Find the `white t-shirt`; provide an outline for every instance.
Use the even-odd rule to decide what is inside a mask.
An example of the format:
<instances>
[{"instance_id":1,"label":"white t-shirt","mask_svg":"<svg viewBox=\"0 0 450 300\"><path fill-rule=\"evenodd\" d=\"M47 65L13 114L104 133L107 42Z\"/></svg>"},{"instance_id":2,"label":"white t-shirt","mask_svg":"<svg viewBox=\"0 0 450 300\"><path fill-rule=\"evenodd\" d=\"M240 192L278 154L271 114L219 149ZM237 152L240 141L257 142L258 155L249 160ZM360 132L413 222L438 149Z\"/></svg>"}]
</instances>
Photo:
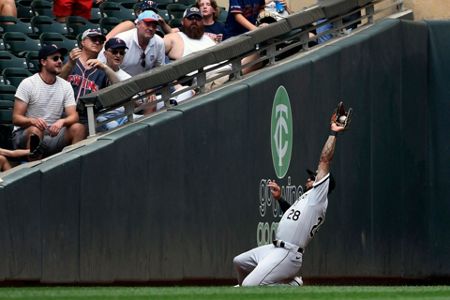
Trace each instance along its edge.
<instances>
[{"instance_id":1,"label":"white t-shirt","mask_svg":"<svg viewBox=\"0 0 450 300\"><path fill-rule=\"evenodd\" d=\"M314 183L313 187L305 193L299 197L283 215L279 223L276 234L276 239L280 240L305 248L314 235L325 220L325 216L328 204L328 198L327 198L329 183L329 178L330 174L328 174L319 181Z\"/></svg>"},{"instance_id":2,"label":"white t-shirt","mask_svg":"<svg viewBox=\"0 0 450 300\"><path fill-rule=\"evenodd\" d=\"M137 32L137 28L136 28L117 34L115 37L119 38L125 41L128 49L121 66L123 70L132 76L134 76L150 70L154 68L165 64L165 50L163 38L155 34L146 47L145 51L139 46ZM106 62L103 49L98 56L98 59L103 62ZM141 62L141 56L144 51L145 55L145 67L142 67Z\"/></svg>"},{"instance_id":3,"label":"white t-shirt","mask_svg":"<svg viewBox=\"0 0 450 300\"><path fill-rule=\"evenodd\" d=\"M50 85L44 82L38 73L37 73L23 80L18 87L16 92L15 97L28 104L27 110L25 114L26 117L35 118L43 118L49 126L51 125L61 118L63 112L66 107L75 106L76 104L74 97L74 93L71 84L65 80L57 76L55 83ZM19 127L15 127L16 131Z\"/></svg>"}]
</instances>

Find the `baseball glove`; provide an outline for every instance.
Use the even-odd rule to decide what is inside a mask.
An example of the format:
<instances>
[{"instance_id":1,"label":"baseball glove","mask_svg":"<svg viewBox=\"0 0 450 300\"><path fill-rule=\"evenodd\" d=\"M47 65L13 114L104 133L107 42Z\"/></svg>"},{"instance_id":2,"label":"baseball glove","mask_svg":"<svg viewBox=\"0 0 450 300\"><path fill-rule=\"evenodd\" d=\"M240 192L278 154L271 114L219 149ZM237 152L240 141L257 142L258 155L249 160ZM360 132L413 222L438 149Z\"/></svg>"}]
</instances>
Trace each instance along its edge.
<instances>
[{"instance_id":1,"label":"baseball glove","mask_svg":"<svg viewBox=\"0 0 450 300\"><path fill-rule=\"evenodd\" d=\"M337 107L335 112L333 115L332 122L336 123L338 126L346 128L348 127L351 121L352 112L352 108L349 108L346 112L343 102L340 102Z\"/></svg>"},{"instance_id":2,"label":"baseball glove","mask_svg":"<svg viewBox=\"0 0 450 300\"><path fill-rule=\"evenodd\" d=\"M264 11L264 10L260 12L257 18L257 25L259 25L263 23L265 23L269 24L277 22L278 19L275 13Z\"/></svg>"}]
</instances>

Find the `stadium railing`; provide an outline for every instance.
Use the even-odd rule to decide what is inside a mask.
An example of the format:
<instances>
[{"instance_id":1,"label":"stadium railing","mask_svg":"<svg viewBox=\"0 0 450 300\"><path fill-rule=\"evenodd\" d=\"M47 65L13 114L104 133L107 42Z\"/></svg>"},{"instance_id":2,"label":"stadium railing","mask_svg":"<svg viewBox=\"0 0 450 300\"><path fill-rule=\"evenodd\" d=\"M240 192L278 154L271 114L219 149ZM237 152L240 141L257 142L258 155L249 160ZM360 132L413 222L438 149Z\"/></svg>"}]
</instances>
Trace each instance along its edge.
<instances>
[{"instance_id":1,"label":"stadium railing","mask_svg":"<svg viewBox=\"0 0 450 300\"><path fill-rule=\"evenodd\" d=\"M128 116L130 122L133 122L133 112L137 112L154 105L158 102L163 102L166 109L172 106L171 98L190 89L195 89L198 95L204 93L206 84L222 76L230 76L230 82L240 79L242 69L264 62L268 65L272 65L292 54L306 52L319 46L317 42L320 37L331 36L329 42L350 33L352 29L360 30L387 16L397 14L397 17L411 18L412 12L403 8L403 0L331 0L324 4L312 6L268 26L229 39L209 49L192 54L182 59L137 76L81 98L80 106L87 111L90 138L96 135L96 128L104 123L96 123L96 115L109 111L122 106L126 107L124 115L118 117ZM142 104L135 108L133 103L137 100L144 100L152 93L160 94L161 98L154 102ZM183 85L188 82L193 84L172 94L170 92L177 83ZM258 53L259 58L246 64L242 64L242 59ZM210 76L225 66L229 67L218 76ZM316 34L317 28L325 26L331 28Z\"/></svg>"}]
</instances>

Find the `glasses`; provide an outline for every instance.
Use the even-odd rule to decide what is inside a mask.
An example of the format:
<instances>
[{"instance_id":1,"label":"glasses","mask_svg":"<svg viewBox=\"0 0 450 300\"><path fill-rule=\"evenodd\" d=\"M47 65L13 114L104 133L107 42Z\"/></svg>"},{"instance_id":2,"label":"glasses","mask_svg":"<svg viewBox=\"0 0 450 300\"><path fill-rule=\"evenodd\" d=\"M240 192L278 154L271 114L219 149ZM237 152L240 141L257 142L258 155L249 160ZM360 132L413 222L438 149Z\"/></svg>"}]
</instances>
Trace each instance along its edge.
<instances>
[{"instance_id":1,"label":"glasses","mask_svg":"<svg viewBox=\"0 0 450 300\"><path fill-rule=\"evenodd\" d=\"M52 56L54 57L49 57L49 59L53 60L55 62L59 61L60 59L62 62L63 58L62 56Z\"/></svg>"},{"instance_id":2,"label":"glasses","mask_svg":"<svg viewBox=\"0 0 450 300\"><path fill-rule=\"evenodd\" d=\"M106 40L102 37L97 36L93 36L91 37L90 35L89 39L94 43L96 43L103 44L105 41Z\"/></svg>"},{"instance_id":3,"label":"glasses","mask_svg":"<svg viewBox=\"0 0 450 300\"><path fill-rule=\"evenodd\" d=\"M144 69L146 66L146 62L145 60L146 56L145 52L143 52L140 57L141 61L140 64Z\"/></svg>"},{"instance_id":4,"label":"glasses","mask_svg":"<svg viewBox=\"0 0 450 300\"><path fill-rule=\"evenodd\" d=\"M118 54L122 56L123 56L127 53L126 52L125 50L109 49L108 51L113 55L117 55Z\"/></svg>"},{"instance_id":5,"label":"glasses","mask_svg":"<svg viewBox=\"0 0 450 300\"><path fill-rule=\"evenodd\" d=\"M191 21L195 20L197 21L201 21L203 18L197 15L192 15L186 18Z\"/></svg>"}]
</instances>

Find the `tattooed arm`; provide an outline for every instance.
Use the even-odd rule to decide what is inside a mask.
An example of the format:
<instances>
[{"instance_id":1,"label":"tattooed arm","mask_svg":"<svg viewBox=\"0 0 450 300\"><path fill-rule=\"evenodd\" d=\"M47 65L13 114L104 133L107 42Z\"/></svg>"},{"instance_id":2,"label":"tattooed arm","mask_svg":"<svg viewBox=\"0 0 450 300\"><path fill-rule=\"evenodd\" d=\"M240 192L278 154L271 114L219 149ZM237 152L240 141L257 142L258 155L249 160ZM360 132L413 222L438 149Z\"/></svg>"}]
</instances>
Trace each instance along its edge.
<instances>
[{"instance_id":1,"label":"tattooed arm","mask_svg":"<svg viewBox=\"0 0 450 300\"><path fill-rule=\"evenodd\" d=\"M334 155L336 140L338 132L345 130L345 128L336 124L335 120L335 116L333 115L331 123L331 130L327 140L322 150L318 167L318 172L316 178L316 182L321 180L324 176L328 174L330 170L330 165Z\"/></svg>"}]
</instances>

